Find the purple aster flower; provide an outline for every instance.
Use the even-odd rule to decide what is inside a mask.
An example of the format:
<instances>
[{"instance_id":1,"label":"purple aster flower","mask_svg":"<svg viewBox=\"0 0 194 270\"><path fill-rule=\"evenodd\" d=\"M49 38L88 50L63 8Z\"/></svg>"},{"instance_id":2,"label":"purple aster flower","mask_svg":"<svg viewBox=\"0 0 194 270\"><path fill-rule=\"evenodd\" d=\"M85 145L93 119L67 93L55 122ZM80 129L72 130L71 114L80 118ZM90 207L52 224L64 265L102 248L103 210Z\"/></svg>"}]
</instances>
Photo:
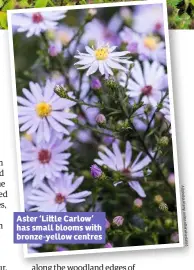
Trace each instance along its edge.
<instances>
[{"instance_id":1,"label":"purple aster flower","mask_svg":"<svg viewBox=\"0 0 194 270\"><path fill-rule=\"evenodd\" d=\"M145 5L137 6L133 17L133 26L132 26L135 31L139 33L145 33L147 34L152 33L154 32L163 36L164 36L164 28L163 13L163 9L162 5L154 4L152 5Z\"/></svg>"},{"instance_id":2,"label":"purple aster flower","mask_svg":"<svg viewBox=\"0 0 194 270\"><path fill-rule=\"evenodd\" d=\"M38 251L36 249L41 247L43 245L41 244L28 244L28 253L38 253Z\"/></svg>"},{"instance_id":3,"label":"purple aster flower","mask_svg":"<svg viewBox=\"0 0 194 270\"><path fill-rule=\"evenodd\" d=\"M91 169L91 174L93 178L97 178L101 177L102 173L102 170L95 164L93 164L90 169Z\"/></svg>"},{"instance_id":4,"label":"purple aster flower","mask_svg":"<svg viewBox=\"0 0 194 270\"><path fill-rule=\"evenodd\" d=\"M108 43L112 45L119 45L120 42L117 32L122 24L122 20L121 20L120 16L117 15L112 17L108 24L109 25L106 25L99 20L95 18L91 22L86 25L84 34L83 34L81 42L86 45L91 41L95 42L96 44L99 43Z\"/></svg>"},{"instance_id":5,"label":"purple aster flower","mask_svg":"<svg viewBox=\"0 0 194 270\"><path fill-rule=\"evenodd\" d=\"M170 111L170 103L169 98L166 98L163 103L163 108L159 111L162 113L169 123L171 122Z\"/></svg>"},{"instance_id":6,"label":"purple aster flower","mask_svg":"<svg viewBox=\"0 0 194 270\"><path fill-rule=\"evenodd\" d=\"M98 152L100 159L96 159L94 160L97 164L101 166L105 165L114 171L119 171L128 178L129 178L129 182L128 183L131 188L137 192L139 196L144 197L146 197L146 195L138 180L139 179L144 177L144 169L151 161L150 157L146 156L142 159L140 161L140 159L143 154L142 152L139 153L133 162L132 161L132 147L129 141L127 141L126 146L125 153L123 154L120 150L117 142L112 143L113 152L105 146L101 146L101 151ZM117 185L121 182L119 182L115 185ZM150 173L150 171L147 172Z\"/></svg>"},{"instance_id":7,"label":"purple aster flower","mask_svg":"<svg viewBox=\"0 0 194 270\"><path fill-rule=\"evenodd\" d=\"M135 101L138 100L141 95L143 95L142 101L143 101L145 105L148 104L154 107L158 106L157 105L160 101L164 94L166 89L168 86L167 74L166 74L164 66L160 65L158 62L154 62L150 63L148 61L144 61L143 64L143 68L141 67L140 62L136 61L134 67L131 71L131 78L128 79L127 84L127 95L129 95L132 99L133 97ZM126 80L127 80L126 74L122 73L120 76L121 85L126 84Z\"/></svg>"},{"instance_id":8,"label":"purple aster flower","mask_svg":"<svg viewBox=\"0 0 194 270\"><path fill-rule=\"evenodd\" d=\"M103 246L106 248L113 248L113 245L112 244L108 242L109 243L107 243Z\"/></svg>"},{"instance_id":9,"label":"purple aster flower","mask_svg":"<svg viewBox=\"0 0 194 270\"><path fill-rule=\"evenodd\" d=\"M30 13L14 14L12 17L12 25L13 27L17 27L17 32L27 32L26 37L30 37L34 35L39 36L40 36L41 33L46 31L47 30L56 28L56 27L58 23L57 21L63 19L65 16L66 11L53 11L51 12L34 12Z\"/></svg>"},{"instance_id":10,"label":"purple aster flower","mask_svg":"<svg viewBox=\"0 0 194 270\"><path fill-rule=\"evenodd\" d=\"M105 223L105 227L106 229L110 228L110 223L106 218Z\"/></svg>"},{"instance_id":11,"label":"purple aster flower","mask_svg":"<svg viewBox=\"0 0 194 270\"><path fill-rule=\"evenodd\" d=\"M139 58L142 62L142 60L150 59L154 61L157 61L163 64L166 64L166 54L165 43L157 36L153 34L151 36L149 32L149 34L145 34L141 35L135 32L129 28L128 27L124 27L123 31L120 32L120 36L123 42L127 43L127 49L132 53L137 53L139 54Z\"/></svg>"},{"instance_id":12,"label":"purple aster flower","mask_svg":"<svg viewBox=\"0 0 194 270\"><path fill-rule=\"evenodd\" d=\"M104 144L109 145L113 143L115 139L114 137L110 136L104 136L103 139Z\"/></svg>"},{"instance_id":13,"label":"purple aster flower","mask_svg":"<svg viewBox=\"0 0 194 270\"><path fill-rule=\"evenodd\" d=\"M116 216L113 220L113 224L114 224L119 227L120 225L121 227L124 221L124 218L121 216Z\"/></svg>"},{"instance_id":14,"label":"purple aster flower","mask_svg":"<svg viewBox=\"0 0 194 270\"><path fill-rule=\"evenodd\" d=\"M42 182L45 177L53 181L60 176L60 171L68 171L68 167L66 166L70 163L66 160L70 157L70 153L65 153L65 151L71 147L72 143L70 141L70 137L63 140L59 139L55 132L52 132L51 138L49 142L43 141L41 143L37 143L37 135L33 135L32 140L29 140L22 136L21 143L21 151L22 167L24 182L25 183L30 180L33 180L33 186L38 186Z\"/></svg>"},{"instance_id":15,"label":"purple aster flower","mask_svg":"<svg viewBox=\"0 0 194 270\"><path fill-rule=\"evenodd\" d=\"M55 250L59 252L63 251L67 251L68 249L66 247L58 246L58 244L55 248Z\"/></svg>"},{"instance_id":16,"label":"purple aster flower","mask_svg":"<svg viewBox=\"0 0 194 270\"><path fill-rule=\"evenodd\" d=\"M74 176L73 172L72 174L64 173L66 174L60 174L60 177L56 179L56 182L48 180L47 182L41 182L38 189L32 189L31 195L28 198L28 205L34 206L32 210L43 212L67 212L66 206L68 204L66 203L77 204L85 201L85 198L92 194L90 191L83 191L76 193L73 192L83 183L84 178L83 176L76 178L73 182Z\"/></svg>"},{"instance_id":17,"label":"purple aster flower","mask_svg":"<svg viewBox=\"0 0 194 270\"><path fill-rule=\"evenodd\" d=\"M64 127L75 125L70 119L74 118L77 116L70 112L66 111L76 103L67 99L63 99L58 96L54 91L55 83L47 80L46 84L43 88L37 83L30 82L30 91L26 89L23 89L23 93L25 97L18 97L18 103L23 106L18 106L19 116L20 131L29 133L27 134L32 134L37 131L37 141L40 142L44 140L48 142L51 136L51 131L50 127L56 131L68 135L69 131Z\"/></svg>"}]
</instances>

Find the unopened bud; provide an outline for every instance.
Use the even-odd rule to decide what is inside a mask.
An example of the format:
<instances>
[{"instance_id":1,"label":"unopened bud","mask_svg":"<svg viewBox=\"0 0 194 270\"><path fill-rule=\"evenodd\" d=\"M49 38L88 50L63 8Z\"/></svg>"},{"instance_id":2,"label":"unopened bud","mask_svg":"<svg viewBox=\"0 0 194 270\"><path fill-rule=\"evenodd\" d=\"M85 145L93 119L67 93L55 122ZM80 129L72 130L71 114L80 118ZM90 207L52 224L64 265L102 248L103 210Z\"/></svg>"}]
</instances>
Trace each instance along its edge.
<instances>
[{"instance_id":1,"label":"unopened bud","mask_svg":"<svg viewBox=\"0 0 194 270\"><path fill-rule=\"evenodd\" d=\"M168 183L173 186L175 185L175 178L174 173L170 173L168 179Z\"/></svg>"},{"instance_id":2,"label":"unopened bud","mask_svg":"<svg viewBox=\"0 0 194 270\"><path fill-rule=\"evenodd\" d=\"M106 248L112 248L114 246L112 244L108 242L109 243L107 243L103 246Z\"/></svg>"},{"instance_id":3,"label":"unopened bud","mask_svg":"<svg viewBox=\"0 0 194 270\"><path fill-rule=\"evenodd\" d=\"M173 232L175 233L172 233L171 237L171 241L175 243L178 243L179 241L179 236L178 232Z\"/></svg>"},{"instance_id":4,"label":"unopened bud","mask_svg":"<svg viewBox=\"0 0 194 270\"><path fill-rule=\"evenodd\" d=\"M161 195L157 195L154 197L154 201L159 204L163 201L163 197Z\"/></svg>"},{"instance_id":5,"label":"unopened bud","mask_svg":"<svg viewBox=\"0 0 194 270\"><path fill-rule=\"evenodd\" d=\"M99 125L104 125L106 123L106 119L104 115L102 114L98 114L96 117L96 123Z\"/></svg>"},{"instance_id":6,"label":"unopened bud","mask_svg":"<svg viewBox=\"0 0 194 270\"><path fill-rule=\"evenodd\" d=\"M106 218L105 224L105 228L108 229L110 228L110 223Z\"/></svg>"},{"instance_id":7,"label":"unopened bud","mask_svg":"<svg viewBox=\"0 0 194 270\"><path fill-rule=\"evenodd\" d=\"M165 147L163 146L168 146L169 142L169 138L166 136L164 136L160 138L158 142L160 146Z\"/></svg>"},{"instance_id":8,"label":"unopened bud","mask_svg":"<svg viewBox=\"0 0 194 270\"><path fill-rule=\"evenodd\" d=\"M54 89L54 91L59 97L63 98L67 98L68 97L67 92L64 88L65 87L59 86L61 85L56 85Z\"/></svg>"},{"instance_id":9,"label":"unopened bud","mask_svg":"<svg viewBox=\"0 0 194 270\"><path fill-rule=\"evenodd\" d=\"M120 226L123 224L124 220L125 219L121 216L116 216L113 220L113 224L114 224L119 227Z\"/></svg>"},{"instance_id":10,"label":"unopened bud","mask_svg":"<svg viewBox=\"0 0 194 270\"><path fill-rule=\"evenodd\" d=\"M142 199L138 198L134 200L134 206L138 207L136 208L141 208L143 204L143 203Z\"/></svg>"},{"instance_id":11,"label":"unopened bud","mask_svg":"<svg viewBox=\"0 0 194 270\"><path fill-rule=\"evenodd\" d=\"M93 78L91 82L91 88L95 90L97 90L101 89L102 85L99 79L97 78Z\"/></svg>"},{"instance_id":12,"label":"unopened bud","mask_svg":"<svg viewBox=\"0 0 194 270\"><path fill-rule=\"evenodd\" d=\"M100 178L102 174L102 170L95 164L94 164L90 167L90 171L93 178Z\"/></svg>"}]
</instances>

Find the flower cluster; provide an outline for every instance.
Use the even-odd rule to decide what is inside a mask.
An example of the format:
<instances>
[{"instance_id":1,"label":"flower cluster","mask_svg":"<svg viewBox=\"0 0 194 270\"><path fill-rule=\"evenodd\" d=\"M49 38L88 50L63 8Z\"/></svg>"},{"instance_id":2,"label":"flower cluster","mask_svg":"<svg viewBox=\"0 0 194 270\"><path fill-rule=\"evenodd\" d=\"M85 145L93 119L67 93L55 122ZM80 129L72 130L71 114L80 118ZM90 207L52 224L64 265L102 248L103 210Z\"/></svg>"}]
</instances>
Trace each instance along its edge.
<instances>
[{"instance_id":1,"label":"flower cluster","mask_svg":"<svg viewBox=\"0 0 194 270\"><path fill-rule=\"evenodd\" d=\"M24 188L25 206L26 211L64 211L99 211L106 212L106 225L107 243L103 245L87 245L87 248L105 247L106 248L141 245L170 243L178 241L178 229L176 208L175 181L171 129L170 108L163 13L161 4L149 4L129 7L121 7L81 10L62 12L46 12L17 14L12 17L18 98L18 114L21 142L21 156ZM81 245L67 245L55 246L46 245L42 246L28 246L31 252L71 250L86 248ZM22 40L22 51L20 46Z\"/></svg>"}]
</instances>

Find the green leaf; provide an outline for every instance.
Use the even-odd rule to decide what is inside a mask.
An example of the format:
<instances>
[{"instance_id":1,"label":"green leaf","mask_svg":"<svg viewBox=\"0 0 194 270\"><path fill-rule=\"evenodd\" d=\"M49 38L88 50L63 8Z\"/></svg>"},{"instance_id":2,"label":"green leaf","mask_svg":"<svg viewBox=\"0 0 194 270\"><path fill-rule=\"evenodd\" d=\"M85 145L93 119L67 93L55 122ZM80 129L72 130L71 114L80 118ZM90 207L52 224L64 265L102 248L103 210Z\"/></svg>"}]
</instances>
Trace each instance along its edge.
<instances>
[{"instance_id":1,"label":"green leaf","mask_svg":"<svg viewBox=\"0 0 194 270\"><path fill-rule=\"evenodd\" d=\"M7 11L8 10L16 8L15 7L15 0L10 0L3 6L2 11Z\"/></svg>"},{"instance_id":2,"label":"green leaf","mask_svg":"<svg viewBox=\"0 0 194 270\"><path fill-rule=\"evenodd\" d=\"M28 2L28 0L21 0L19 3L20 7L23 8L31 7L31 6Z\"/></svg>"},{"instance_id":3,"label":"green leaf","mask_svg":"<svg viewBox=\"0 0 194 270\"><path fill-rule=\"evenodd\" d=\"M7 29L7 17L6 12L2 12L1 10L0 15L0 28L5 29Z\"/></svg>"},{"instance_id":4,"label":"green leaf","mask_svg":"<svg viewBox=\"0 0 194 270\"><path fill-rule=\"evenodd\" d=\"M35 4L35 8L44 7L46 7L48 2L48 0L36 0Z\"/></svg>"},{"instance_id":5,"label":"green leaf","mask_svg":"<svg viewBox=\"0 0 194 270\"><path fill-rule=\"evenodd\" d=\"M3 0L0 0L0 8L3 6L4 2Z\"/></svg>"},{"instance_id":6,"label":"green leaf","mask_svg":"<svg viewBox=\"0 0 194 270\"><path fill-rule=\"evenodd\" d=\"M175 7L183 0L167 0L167 4L171 6Z\"/></svg>"},{"instance_id":7,"label":"green leaf","mask_svg":"<svg viewBox=\"0 0 194 270\"><path fill-rule=\"evenodd\" d=\"M190 0L191 3L194 7L194 0Z\"/></svg>"}]
</instances>

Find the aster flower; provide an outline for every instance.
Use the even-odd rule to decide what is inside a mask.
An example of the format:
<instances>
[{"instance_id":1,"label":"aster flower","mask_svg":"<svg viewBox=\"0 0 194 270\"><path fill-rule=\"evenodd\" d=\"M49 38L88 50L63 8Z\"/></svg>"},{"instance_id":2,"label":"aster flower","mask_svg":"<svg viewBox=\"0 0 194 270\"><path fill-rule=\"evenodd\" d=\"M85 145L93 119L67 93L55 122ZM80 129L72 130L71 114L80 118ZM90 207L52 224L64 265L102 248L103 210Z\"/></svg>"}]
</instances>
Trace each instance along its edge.
<instances>
[{"instance_id":1,"label":"aster flower","mask_svg":"<svg viewBox=\"0 0 194 270\"><path fill-rule=\"evenodd\" d=\"M73 37L76 34L77 30L76 28L69 27L66 25L60 25L60 23L57 27L57 28L47 31L47 37L50 43L59 53L63 51L62 50L63 46L67 46L67 45ZM68 49L65 49L64 52L64 57L68 57L69 55L69 53L73 53L75 51L75 47L77 43L76 39L69 44Z\"/></svg>"},{"instance_id":2,"label":"aster flower","mask_svg":"<svg viewBox=\"0 0 194 270\"><path fill-rule=\"evenodd\" d=\"M38 186L42 182L45 177L51 180L51 181L55 181L56 178L60 176L60 171L68 171L68 167L66 166L70 163L66 160L70 157L70 153L63 153L73 145L70 141L70 137L63 140L59 139L57 135L53 131L51 138L49 142L43 141L37 144L37 137L35 134L32 138L32 140L29 140L22 136L21 143L21 151L22 167L24 182L25 183L30 180L33 180L33 186Z\"/></svg>"},{"instance_id":3,"label":"aster flower","mask_svg":"<svg viewBox=\"0 0 194 270\"><path fill-rule=\"evenodd\" d=\"M48 179L48 183L44 182L40 183L39 189L32 189L31 194L28 199L28 205L33 206L33 210L36 210L42 212L67 212L66 206L68 202L69 203L75 204L79 203L84 202L86 197L87 197L92 193L89 191L83 191L76 193L73 192L83 183L84 177L82 176L77 178L73 182L74 177L74 173L70 174L66 173L59 176L54 183Z\"/></svg>"},{"instance_id":4,"label":"aster flower","mask_svg":"<svg viewBox=\"0 0 194 270\"><path fill-rule=\"evenodd\" d=\"M26 37L30 37L34 35L39 36L40 36L41 33L54 28L57 26L59 20L63 19L65 16L65 11L54 11L50 12L36 12L21 14L14 14L12 18L12 25L13 27L17 27L17 32L27 32Z\"/></svg>"},{"instance_id":5,"label":"aster flower","mask_svg":"<svg viewBox=\"0 0 194 270\"><path fill-rule=\"evenodd\" d=\"M106 218L105 223L105 228L108 229L110 228L110 223Z\"/></svg>"},{"instance_id":6,"label":"aster flower","mask_svg":"<svg viewBox=\"0 0 194 270\"><path fill-rule=\"evenodd\" d=\"M37 244L33 243L35 244L30 243L32 244L28 244L28 253L37 253L39 252L35 249L42 247L42 244Z\"/></svg>"},{"instance_id":7,"label":"aster flower","mask_svg":"<svg viewBox=\"0 0 194 270\"><path fill-rule=\"evenodd\" d=\"M129 58L125 56L130 53L128 51L114 52L116 50L116 46L111 47L110 48L108 44L104 46L99 46L95 49L88 46L85 47L87 53L83 53L79 52L77 53L79 54L74 57L80 60L74 65L82 66L77 69L88 69L86 75L88 76L94 73L98 70L99 70L102 75L113 75L113 71L110 69L115 69L120 70L127 71L126 67L125 67L120 64L125 64L125 65L130 63Z\"/></svg>"},{"instance_id":8,"label":"aster flower","mask_svg":"<svg viewBox=\"0 0 194 270\"><path fill-rule=\"evenodd\" d=\"M167 120L169 122L171 122L170 115L170 103L168 98L166 98L163 103L163 107L160 111L164 116Z\"/></svg>"},{"instance_id":9,"label":"aster flower","mask_svg":"<svg viewBox=\"0 0 194 270\"><path fill-rule=\"evenodd\" d=\"M161 35L164 36L164 26L163 9L162 5L158 5L152 4L154 5L144 5L138 6L135 8L135 12L133 18L133 22L132 27L136 32L140 33L144 33L148 34L152 33L156 33Z\"/></svg>"},{"instance_id":10,"label":"aster flower","mask_svg":"<svg viewBox=\"0 0 194 270\"><path fill-rule=\"evenodd\" d=\"M132 162L132 147L129 141L127 141L126 146L125 153L123 154L120 150L117 142L114 142L112 145L113 152L105 146L101 146L102 151L104 152L99 151L98 154L100 158L101 159L95 159L94 161L100 166L106 165L106 166L115 171L119 171L130 180L128 183L131 188L137 192L139 196L144 197L146 197L146 195L138 180L139 179L145 176L143 170L151 161L150 157L146 156L142 159L140 160L141 157L143 153L141 152L137 155L136 159ZM120 182L116 183L119 184Z\"/></svg>"},{"instance_id":11,"label":"aster flower","mask_svg":"<svg viewBox=\"0 0 194 270\"><path fill-rule=\"evenodd\" d=\"M77 117L74 113L67 112L75 103L67 99L62 99L56 94L54 92L55 83L47 80L45 87L41 87L38 83L29 82L30 90L24 89L22 90L25 97L18 97L18 103L23 106L18 106L19 116L20 132L28 132L28 134L32 134L37 131L37 141L40 142L43 140L49 141L51 136L51 131L50 127L56 131L64 134L69 135L69 131L63 125L70 126L75 125L70 119Z\"/></svg>"},{"instance_id":12,"label":"aster flower","mask_svg":"<svg viewBox=\"0 0 194 270\"><path fill-rule=\"evenodd\" d=\"M122 25L122 21L119 15L115 14L110 20L108 24L103 23L103 22L98 19L95 18L85 26L85 30L83 35L81 39L81 42L85 45L92 41L96 44L98 43L102 44L104 43L108 43L111 45L119 45L120 42L119 37L117 34L117 32L121 26Z\"/></svg>"},{"instance_id":13,"label":"aster flower","mask_svg":"<svg viewBox=\"0 0 194 270\"><path fill-rule=\"evenodd\" d=\"M113 245L109 242L105 244L104 247L105 248L113 248Z\"/></svg>"},{"instance_id":14,"label":"aster flower","mask_svg":"<svg viewBox=\"0 0 194 270\"><path fill-rule=\"evenodd\" d=\"M163 96L164 92L164 90L168 87L167 76L167 75L163 66L156 62L150 63L148 61L144 61L142 64L143 68L137 60L135 63L134 67L131 72L131 77L132 78L128 79L127 85L127 89L128 89L127 93L130 97L135 99L137 102L141 95L143 95L142 101L146 104L151 104L154 108L158 104ZM125 73L121 79L121 80L126 81L126 77Z\"/></svg>"},{"instance_id":15,"label":"aster flower","mask_svg":"<svg viewBox=\"0 0 194 270\"><path fill-rule=\"evenodd\" d=\"M127 49L132 53L137 53L140 60L144 60L149 59L159 62L166 65L166 53L165 44L161 39L161 38L153 34L147 33L149 34L139 34L127 27L124 27L123 31L120 32L120 36L123 42L127 43Z\"/></svg>"}]
</instances>

